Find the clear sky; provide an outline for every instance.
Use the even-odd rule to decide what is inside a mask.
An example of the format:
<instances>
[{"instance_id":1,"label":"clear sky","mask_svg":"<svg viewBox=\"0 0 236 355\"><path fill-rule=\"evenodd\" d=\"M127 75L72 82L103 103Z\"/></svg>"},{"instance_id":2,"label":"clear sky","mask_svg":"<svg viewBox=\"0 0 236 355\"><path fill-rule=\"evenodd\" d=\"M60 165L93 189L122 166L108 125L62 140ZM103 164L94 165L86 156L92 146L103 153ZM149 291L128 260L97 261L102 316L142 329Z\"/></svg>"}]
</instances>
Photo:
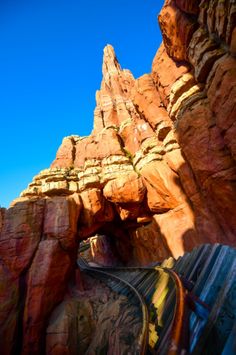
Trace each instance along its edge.
<instances>
[{"instance_id":1,"label":"clear sky","mask_svg":"<svg viewBox=\"0 0 236 355\"><path fill-rule=\"evenodd\" d=\"M106 44L112 44L122 67L130 69L135 77L151 71L152 60L161 41L160 31L157 22L157 16L164 1L160 0L119 0L115 1L107 0L0 0L0 126L0 206L7 207L12 200L17 197L39 171L49 167L64 136L73 134L88 135L91 131L93 123L93 112L95 105L95 92L100 86L103 49Z\"/></svg>"}]
</instances>

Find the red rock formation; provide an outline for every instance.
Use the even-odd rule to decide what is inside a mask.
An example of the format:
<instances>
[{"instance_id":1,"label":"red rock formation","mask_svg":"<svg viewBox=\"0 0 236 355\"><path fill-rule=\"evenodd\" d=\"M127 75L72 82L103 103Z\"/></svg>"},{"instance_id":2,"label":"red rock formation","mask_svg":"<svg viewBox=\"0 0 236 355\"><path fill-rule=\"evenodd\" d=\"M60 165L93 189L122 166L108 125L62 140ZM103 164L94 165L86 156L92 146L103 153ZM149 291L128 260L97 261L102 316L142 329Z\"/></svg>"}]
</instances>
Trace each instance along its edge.
<instances>
[{"instance_id":1,"label":"red rock formation","mask_svg":"<svg viewBox=\"0 0 236 355\"><path fill-rule=\"evenodd\" d=\"M154 59L152 72L135 80L130 72L122 69L111 46L107 46L104 51L103 78L100 90L96 93L97 104L94 114L94 130L88 138L70 137L65 138L50 169L41 173L23 194L25 196L80 193L83 208L80 215L78 231L80 238L85 238L104 228L111 222L127 231L127 244L131 242L136 229L140 230L139 224L152 218L162 238L166 252L176 256L202 242L218 242L223 241L234 245L235 223L235 188L234 184L235 170L234 116L235 90L235 58L230 54L234 33L234 5L226 1L227 11L223 12L221 3L210 1L206 2L167 0L159 16L159 20L164 40Z\"/></svg>"},{"instance_id":2,"label":"red rock formation","mask_svg":"<svg viewBox=\"0 0 236 355\"><path fill-rule=\"evenodd\" d=\"M122 69L110 44L104 49L103 78L100 89L96 95L97 105L94 112L94 129L89 137L70 136L64 139L50 168L41 172L7 211L0 210L0 282L1 348L4 354L13 353L16 348L22 348L22 354L28 354L33 346L34 354L42 354L45 347L45 328L52 309L63 299L68 281L73 275L76 251L79 241L98 233L108 235L107 239L112 245L115 257L128 264L146 264L155 260L162 260L170 255L176 257L204 242L236 245L236 146L235 142L236 128L235 120L236 110L236 10L234 2L228 0L220 1L211 0L205 1L167 0L159 16L159 21L164 40L153 61L152 72L135 80L130 71ZM96 242L93 247L95 257L102 258L104 243Z\"/></svg>"},{"instance_id":3,"label":"red rock formation","mask_svg":"<svg viewBox=\"0 0 236 355\"><path fill-rule=\"evenodd\" d=\"M44 351L44 332L47 325L47 321L54 307L62 300L65 293L66 287L72 264L69 255L61 247L58 240L43 240L40 244L30 269L27 282L27 288L23 320L23 343L22 354L42 354Z\"/></svg>"}]
</instances>

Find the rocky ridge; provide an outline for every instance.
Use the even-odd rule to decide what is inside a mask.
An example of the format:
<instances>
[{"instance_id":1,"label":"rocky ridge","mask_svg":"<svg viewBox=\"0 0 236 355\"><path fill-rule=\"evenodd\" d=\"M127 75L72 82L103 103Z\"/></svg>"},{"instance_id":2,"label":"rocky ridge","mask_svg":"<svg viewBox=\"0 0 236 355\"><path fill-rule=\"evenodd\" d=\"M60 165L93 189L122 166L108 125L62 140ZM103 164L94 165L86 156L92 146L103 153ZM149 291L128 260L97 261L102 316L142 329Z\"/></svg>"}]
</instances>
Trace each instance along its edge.
<instances>
[{"instance_id":1,"label":"rocky ridge","mask_svg":"<svg viewBox=\"0 0 236 355\"><path fill-rule=\"evenodd\" d=\"M0 229L1 285L0 292L1 348L4 354L9 354L20 347L23 354L30 354L33 345L35 354L41 353L45 343L45 329L47 320L55 306L63 300L69 280L73 277L79 241L99 233L107 235L117 258L124 263L145 264L155 260L162 260L170 255L177 257L202 242L216 243L221 242L235 246L236 220L236 146L235 142L236 128L235 118L236 106L236 2L228 0L208 1L166 0L158 19L164 39L154 58L151 72L135 80L130 71L121 68L113 48L109 45L104 49L103 78L100 89L96 94L97 105L94 112L94 129L89 137L70 136L64 139L50 168L39 173L28 187L8 210L0 209ZM105 243L93 243L94 257L102 252L99 247Z\"/></svg>"}]
</instances>

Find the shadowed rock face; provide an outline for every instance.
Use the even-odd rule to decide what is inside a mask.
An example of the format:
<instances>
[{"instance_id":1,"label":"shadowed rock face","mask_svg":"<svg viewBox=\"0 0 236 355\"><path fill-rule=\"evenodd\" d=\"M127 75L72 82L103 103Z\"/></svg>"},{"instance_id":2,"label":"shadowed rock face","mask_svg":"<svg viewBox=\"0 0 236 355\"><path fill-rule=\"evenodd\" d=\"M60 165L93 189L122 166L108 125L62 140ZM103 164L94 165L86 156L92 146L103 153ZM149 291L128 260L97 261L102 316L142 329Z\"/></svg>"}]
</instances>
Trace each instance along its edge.
<instances>
[{"instance_id":1,"label":"shadowed rock face","mask_svg":"<svg viewBox=\"0 0 236 355\"><path fill-rule=\"evenodd\" d=\"M152 72L135 80L130 71L121 68L110 44L104 48L103 77L100 90L96 94L97 104L94 113L94 129L89 137L70 136L64 139L50 168L39 173L8 210L0 209L0 264L1 274L0 301L1 328L0 347L5 355L20 349L27 355L34 343L34 354L41 354L45 346L45 328L47 320L55 306L63 300L68 282L73 275L78 244L81 240L99 233L105 234L115 250L116 258L127 264L146 264L155 260L162 260L170 255L176 257L204 242L236 245L236 140L236 58L236 4L231 1L207 1L167 0L159 16L159 21L164 40L153 59ZM93 239L94 258L103 254L103 242Z\"/></svg>"},{"instance_id":2,"label":"shadowed rock face","mask_svg":"<svg viewBox=\"0 0 236 355\"><path fill-rule=\"evenodd\" d=\"M53 311L48 323L46 331L46 353L51 355L66 354L76 355L79 354L91 355L102 354L135 354L139 353L139 345L136 336L141 333L142 322L137 305L125 296L117 294L109 288L103 283L93 278L86 277L83 291L72 289L70 295Z\"/></svg>"}]
</instances>

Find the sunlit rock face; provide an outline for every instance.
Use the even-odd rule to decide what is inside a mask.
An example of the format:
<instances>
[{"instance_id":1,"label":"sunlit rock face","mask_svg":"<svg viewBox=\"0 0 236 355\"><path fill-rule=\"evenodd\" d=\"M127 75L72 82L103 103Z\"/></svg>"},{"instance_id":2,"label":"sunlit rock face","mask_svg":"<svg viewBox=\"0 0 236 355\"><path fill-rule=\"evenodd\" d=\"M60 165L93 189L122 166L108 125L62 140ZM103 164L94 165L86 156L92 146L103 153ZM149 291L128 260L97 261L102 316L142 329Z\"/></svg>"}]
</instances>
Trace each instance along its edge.
<instances>
[{"instance_id":1,"label":"sunlit rock face","mask_svg":"<svg viewBox=\"0 0 236 355\"><path fill-rule=\"evenodd\" d=\"M100 90L96 94L97 104L94 113L94 129L89 137L71 136L64 139L50 168L39 173L8 210L0 209L0 285L0 325L1 329L0 346L2 354L9 354L20 348L23 354L42 354L45 348L45 327L53 310L64 298L69 280L73 277L79 241L98 234L107 236L105 245L112 245L113 252L104 256L104 242L94 241L94 257L109 263L139 264L143 265L172 256L177 257L202 242L236 245L236 140L236 58L235 2L230 1L207 1L167 0L159 16L159 21L164 40L154 58L151 73L135 79L130 71L122 68L117 59L113 48L109 45L104 48L103 77Z\"/></svg>"}]
</instances>

